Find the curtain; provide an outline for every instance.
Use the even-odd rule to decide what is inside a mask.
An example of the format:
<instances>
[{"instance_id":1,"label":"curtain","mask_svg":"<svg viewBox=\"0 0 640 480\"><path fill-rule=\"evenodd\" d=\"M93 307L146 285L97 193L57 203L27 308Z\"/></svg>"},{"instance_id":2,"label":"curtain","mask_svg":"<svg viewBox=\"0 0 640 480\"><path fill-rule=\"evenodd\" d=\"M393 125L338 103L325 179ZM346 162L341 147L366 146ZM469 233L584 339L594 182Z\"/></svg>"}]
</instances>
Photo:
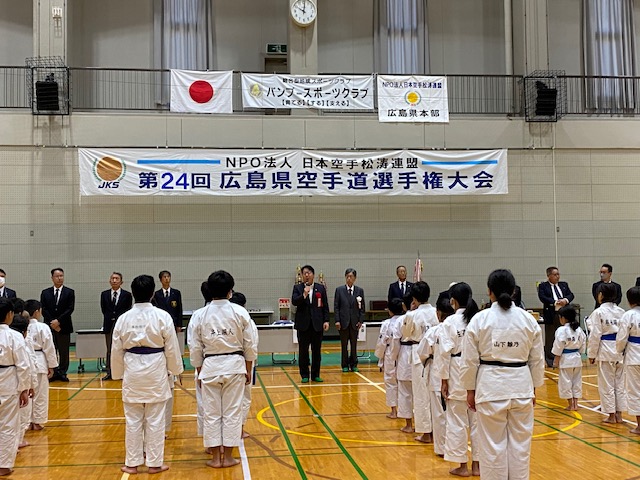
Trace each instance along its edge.
<instances>
[{"instance_id":1,"label":"curtain","mask_svg":"<svg viewBox=\"0 0 640 480\"><path fill-rule=\"evenodd\" d=\"M424 74L429 72L429 57L427 19L427 0L375 0L374 9L374 46L375 50L374 67L376 72L392 74Z\"/></svg>"},{"instance_id":2,"label":"curtain","mask_svg":"<svg viewBox=\"0 0 640 480\"><path fill-rule=\"evenodd\" d=\"M633 7L634 0L585 0L583 11L584 63L586 76L602 76L631 77L635 75L635 37ZM623 112L634 108L634 86L632 78L587 78L586 82L587 108L601 112Z\"/></svg>"},{"instance_id":3,"label":"curtain","mask_svg":"<svg viewBox=\"0 0 640 480\"><path fill-rule=\"evenodd\" d=\"M213 0L154 0L154 63L156 68L164 69L210 70L214 68L214 47ZM162 75L158 93L160 104L168 104L170 77L168 73Z\"/></svg>"}]
</instances>

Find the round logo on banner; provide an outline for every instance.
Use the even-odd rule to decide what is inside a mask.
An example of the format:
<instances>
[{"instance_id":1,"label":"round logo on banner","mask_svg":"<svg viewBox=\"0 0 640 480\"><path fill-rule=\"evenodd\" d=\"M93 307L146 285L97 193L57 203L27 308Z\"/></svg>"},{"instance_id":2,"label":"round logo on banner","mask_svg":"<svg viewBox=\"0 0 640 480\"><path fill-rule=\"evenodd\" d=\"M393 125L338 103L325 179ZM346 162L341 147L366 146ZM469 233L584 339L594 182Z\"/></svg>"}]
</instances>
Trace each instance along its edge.
<instances>
[{"instance_id":1,"label":"round logo on banner","mask_svg":"<svg viewBox=\"0 0 640 480\"><path fill-rule=\"evenodd\" d=\"M202 80L197 80L190 85L189 90L189 94L192 100L197 103L202 104L209 102L213 98L214 94L214 89L210 83Z\"/></svg>"},{"instance_id":2,"label":"round logo on banner","mask_svg":"<svg viewBox=\"0 0 640 480\"><path fill-rule=\"evenodd\" d=\"M250 95L256 98L258 98L262 96L262 90L259 84L255 83L257 84L253 84L250 89Z\"/></svg>"},{"instance_id":3,"label":"round logo on banner","mask_svg":"<svg viewBox=\"0 0 640 480\"><path fill-rule=\"evenodd\" d=\"M98 180L105 182L113 182L118 181L123 177L126 172L126 166L121 160L110 156L105 156L94 162L94 173Z\"/></svg>"},{"instance_id":4,"label":"round logo on banner","mask_svg":"<svg viewBox=\"0 0 640 480\"><path fill-rule=\"evenodd\" d=\"M419 104L421 99L420 95L418 92L414 91L409 91L405 96L405 100L409 105L414 106Z\"/></svg>"}]
</instances>

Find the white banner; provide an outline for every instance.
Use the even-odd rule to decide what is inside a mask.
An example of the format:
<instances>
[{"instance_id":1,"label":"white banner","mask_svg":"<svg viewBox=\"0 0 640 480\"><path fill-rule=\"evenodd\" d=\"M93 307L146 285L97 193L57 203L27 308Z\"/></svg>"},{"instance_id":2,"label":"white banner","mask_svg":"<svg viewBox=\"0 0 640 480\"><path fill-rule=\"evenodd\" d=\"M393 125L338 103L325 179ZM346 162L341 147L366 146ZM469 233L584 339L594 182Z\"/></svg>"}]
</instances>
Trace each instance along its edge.
<instances>
[{"instance_id":1,"label":"white banner","mask_svg":"<svg viewBox=\"0 0 640 480\"><path fill-rule=\"evenodd\" d=\"M507 150L465 151L429 151L409 150L387 151L353 151L253 150L79 149L80 195L126 195L130 196L151 195L215 195L238 196L264 195L299 196L323 195L327 196L350 195L472 195L508 193Z\"/></svg>"},{"instance_id":2,"label":"white banner","mask_svg":"<svg viewBox=\"0 0 640 480\"><path fill-rule=\"evenodd\" d=\"M180 70L171 70L171 88L170 111L175 112L219 113L232 113L232 71L212 72Z\"/></svg>"},{"instance_id":3,"label":"white banner","mask_svg":"<svg viewBox=\"0 0 640 480\"><path fill-rule=\"evenodd\" d=\"M377 81L378 115L380 122L449 122L447 86L447 77L382 75L378 74Z\"/></svg>"},{"instance_id":4,"label":"white banner","mask_svg":"<svg viewBox=\"0 0 640 480\"><path fill-rule=\"evenodd\" d=\"M283 108L287 109L308 108L323 110L374 110L374 88L373 75L316 75L306 76L302 75L270 74L250 74L242 73L242 95L244 108Z\"/></svg>"}]
</instances>

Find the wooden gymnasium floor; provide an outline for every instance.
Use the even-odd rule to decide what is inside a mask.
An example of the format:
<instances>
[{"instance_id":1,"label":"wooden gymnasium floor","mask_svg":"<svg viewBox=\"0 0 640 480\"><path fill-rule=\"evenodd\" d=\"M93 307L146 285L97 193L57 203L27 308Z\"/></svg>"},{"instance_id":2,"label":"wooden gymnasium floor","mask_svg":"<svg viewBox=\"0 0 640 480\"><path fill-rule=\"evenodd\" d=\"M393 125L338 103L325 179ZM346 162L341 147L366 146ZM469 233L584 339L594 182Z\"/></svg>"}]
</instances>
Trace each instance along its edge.
<instances>
[{"instance_id":1,"label":"wooden gymnasium floor","mask_svg":"<svg viewBox=\"0 0 640 480\"><path fill-rule=\"evenodd\" d=\"M138 474L137 478L191 479L234 479L283 480L300 478L321 479L380 479L419 478L446 479L451 465L433 454L432 446L413 442L413 436L399 432L404 421L388 419L381 374L375 363L361 360L359 373L343 374L339 367L338 344L325 343L322 372L324 384L300 384L296 365L271 365L271 357L261 357L250 416L245 429L252 435L244 441L242 465L220 470L207 467L201 439L196 434L193 370L183 373L182 386L176 389L172 432L166 441L165 460L171 470L159 475ZM119 471L124 459L124 424L119 381L102 382L94 362L89 362L85 374L70 374L69 384L52 383L50 402L50 421L42 432L28 431L26 438L32 444L18 453L13 479L117 479L129 477ZM628 433L631 423L615 426L600 423L603 417L593 409L598 405L596 367L586 365L583 371L584 395L579 412L567 412L557 394L557 374L552 370L547 370L545 386L538 391L532 452L531 479L640 479L640 437Z\"/></svg>"}]
</instances>

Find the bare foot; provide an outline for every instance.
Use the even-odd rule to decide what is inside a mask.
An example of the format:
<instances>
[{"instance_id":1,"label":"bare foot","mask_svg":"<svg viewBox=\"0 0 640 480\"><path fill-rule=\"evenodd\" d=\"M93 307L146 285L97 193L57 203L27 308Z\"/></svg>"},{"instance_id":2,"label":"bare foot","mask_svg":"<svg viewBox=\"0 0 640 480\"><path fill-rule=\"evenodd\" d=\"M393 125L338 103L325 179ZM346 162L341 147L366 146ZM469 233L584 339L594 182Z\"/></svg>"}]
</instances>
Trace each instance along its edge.
<instances>
[{"instance_id":1,"label":"bare foot","mask_svg":"<svg viewBox=\"0 0 640 480\"><path fill-rule=\"evenodd\" d=\"M155 474L160 473L169 469L169 466L163 464L162 466L158 467L149 467L148 472L150 474Z\"/></svg>"},{"instance_id":2,"label":"bare foot","mask_svg":"<svg viewBox=\"0 0 640 480\"><path fill-rule=\"evenodd\" d=\"M23 440L18 446L18 448L23 448L30 445L26 440Z\"/></svg>"},{"instance_id":3,"label":"bare foot","mask_svg":"<svg viewBox=\"0 0 640 480\"><path fill-rule=\"evenodd\" d=\"M633 434L637 434L640 435L640 426L637 427L633 429L629 430L629 432Z\"/></svg>"},{"instance_id":4,"label":"bare foot","mask_svg":"<svg viewBox=\"0 0 640 480\"><path fill-rule=\"evenodd\" d=\"M620 412L621 413L616 413L615 416L616 423L623 423L622 413Z\"/></svg>"},{"instance_id":5,"label":"bare foot","mask_svg":"<svg viewBox=\"0 0 640 480\"><path fill-rule=\"evenodd\" d=\"M464 465L459 467L451 470L448 472L452 475L463 477L469 477L470 473L466 464Z\"/></svg>"},{"instance_id":6,"label":"bare foot","mask_svg":"<svg viewBox=\"0 0 640 480\"><path fill-rule=\"evenodd\" d=\"M397 414L391 413L389 414L387 414L386 417L392 419L398 419Z\"/></svg>"},{"instance_id":7,"label":"bare foot","mask_svg":"<svg viewBox=\"0 0 640 480\"><path fill-rule=\"evenodd\" d=\"M424 443L432 443L432 437L431 433L425 433L421 435L414 438L416 441Z\"/></svg>"},{"instance_id":8,"label":"bare foot","mask_svg":"<svg viewBox=\"0 0 640 480\"><path fill-rule=\"evenodd\" d=\"M121 471L125 473L132 474L137 474L138 472L137 467L129 467L125 465L121 467Z\"/></svg>"},{"instance_id":9,"label":"bare foot","mask_svg":"<svg viewBox=\"0 0 640 480\"><path fill-rule=\"evenodd\" d=\"M213 468L220 468L223 466L219 456L215 456L213 459L206 462L206 465Z\"/></svg>"},{"instance_id":10,"label":"bare foot","mask_svg":"<svg viewBox=\"0 0 640 480\"><path fill-rule=\"evenodd\" d=\"M609 417L606 419L602 420L602 423L613 424L617 423L615 417Z\"/></svg>"},{"instance_id":11,"label":"bare foot","mask_svg":"<svg viewBox=\"0 0 640 480\"><path fill-rule=\"evenodd\" d=\"M413 427L407 426L400 428L401 432L408 433L414 433L415 429L414 431Z\"/></svg>"},{"instance_id":12,"label":"bare foot","mask_svg":"<svg viewBox=\"0 0 640 480\"><path fill-rule=\"evenodd\" d=\"M480 470L479 461L472 461L472 476L480 476Z\"/></svg>"},{"instance_id":13,"label":"bare foot","mask_svg":"<svg viewBox=\"0 0 640 480\"><path fill-rule=\"evenodd\" d=\"M226 458L223 460L222 467L229 467L234 466L240 464L240 460L235 458Z\"/></svg>"},{"instance_id":14,"label":"bare foot","mask_svg":"<svg viewBox=\"0 0 640 480\"><path fill-rule=\"evenodd\" d=\"M31 429L37 431L43 430L44 428L45 427L41 425L36 423L34 423L31 425Z\"/></svg>"},{"instance_id":15,"label":"bare foot","mask_svg":"<svg viewBox=\"0 0 640 480\"><path fill-rule=\"evenodd\" d=\"M213 447L208 447L205 449L205 453L208 454L213 454L213 450L214 451Z\"/></svg>"},{"instance_id":16,"label":"bare foot","mask_svg":"<svg viewBox=\"0 0 640 480\"><path fill-rule=\"evenodd\" d=\"M241 438L243 439L251 437L249 436L251 435L247 432L243 430L242 433Z\"/></svg>"},{"instance_id":17,"label":"bare foot","mask_svg":"<svg viewBox=\"0 0 640 480\"><path fill-rule=\"evenodd\" d=\"M9 468L0 468L0 476L5 476L11 474L13 470Z\"/></svg>"},{"instance_id":18,"label":"bare foot","mask_svg":"<svg viewBox=\"0 0 640 480\"><path fill-rule=\"evenodd\" d=\"M566 407L565 406L565 410L570 411L574 410L573 409L571 405L570 405Z\"/></svg>"}]
</instances>

